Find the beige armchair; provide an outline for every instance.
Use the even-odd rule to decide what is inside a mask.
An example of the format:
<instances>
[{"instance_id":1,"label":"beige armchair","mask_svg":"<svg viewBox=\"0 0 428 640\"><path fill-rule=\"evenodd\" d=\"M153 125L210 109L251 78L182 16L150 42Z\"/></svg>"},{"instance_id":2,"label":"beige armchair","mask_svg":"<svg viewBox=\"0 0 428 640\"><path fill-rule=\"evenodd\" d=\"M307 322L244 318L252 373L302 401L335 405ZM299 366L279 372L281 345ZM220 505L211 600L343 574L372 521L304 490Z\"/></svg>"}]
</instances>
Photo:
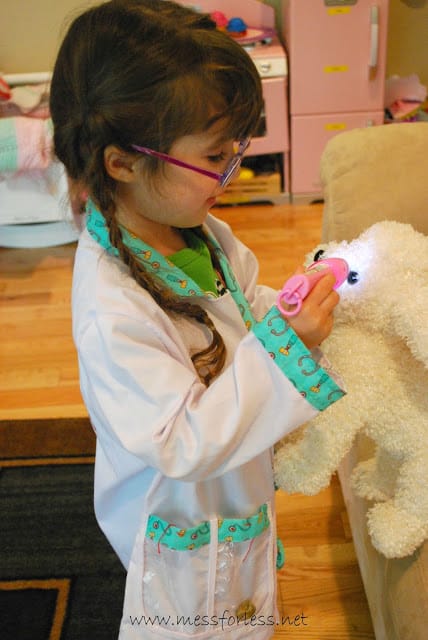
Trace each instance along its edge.
<instances>
[{"instance_id":1,"label":"beige armchair","mask_svg":"<svg viewBox=\"0 0 428 640\"><path fill-rule=\"evenodd\" d=\"M362 230L381 220L389 219L411 223L420 232L428 234L428 122L419 122L358 129L340 134L329 141L321 159L321 178L323 185L325 202L323 218L323 241L350 240L359 235ZM349 484L350 474L358 460L366 458L372 444L360 435L351 451L341 465L339 475L351 525L356 550L370 608L377 640L425 640L428 636L428 541L410 557L388 560L378 553L371 544L366 525L366 513L368 502L355 496Z\"/></svg>"}]
</instances>

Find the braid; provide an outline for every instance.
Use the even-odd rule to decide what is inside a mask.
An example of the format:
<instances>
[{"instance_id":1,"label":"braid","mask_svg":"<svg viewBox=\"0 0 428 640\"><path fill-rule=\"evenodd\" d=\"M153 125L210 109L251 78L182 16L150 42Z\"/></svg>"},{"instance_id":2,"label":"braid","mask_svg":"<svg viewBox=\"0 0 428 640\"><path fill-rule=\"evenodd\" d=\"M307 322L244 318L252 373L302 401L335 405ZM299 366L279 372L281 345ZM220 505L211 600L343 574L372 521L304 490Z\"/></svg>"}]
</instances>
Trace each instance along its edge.
<instances>
[{"instance_id":1,"label":"braid","mask_svg":"<svg viewBox=\"0 0 428 640\"><path fill-rule=\"evenodd\" d=\"M117 249L122 260L129 269L132 276L139 285L146 290L163 309L174 314L183 315L195 320L199 323L205 325L211 332L213 337L210 346L190 356L202 382L208 387L213 378L220 373L224 365L226 357L226 349L223 339L206 311L198 305L189 302L185 299L175 295L169 289L162 285L161 281L147 272L141 263L123 241L122 233L114 214L108 216L104 214L108 225L111 244Z\"/></svg>"}]
</instances>

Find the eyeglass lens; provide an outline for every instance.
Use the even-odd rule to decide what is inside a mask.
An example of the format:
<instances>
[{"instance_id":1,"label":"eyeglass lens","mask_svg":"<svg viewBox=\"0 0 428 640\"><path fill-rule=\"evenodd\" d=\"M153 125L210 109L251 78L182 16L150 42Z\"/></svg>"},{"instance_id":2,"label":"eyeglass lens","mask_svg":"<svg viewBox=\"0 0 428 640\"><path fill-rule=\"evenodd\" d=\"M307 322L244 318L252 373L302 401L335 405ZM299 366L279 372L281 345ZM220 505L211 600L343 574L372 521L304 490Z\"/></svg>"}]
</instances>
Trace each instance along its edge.
<instances>
[{"instance_id":1,"label":"eyeglass lens","mask_svg":"<svg viewBox=\"0 0 428 640\"><path fill-rule=\"evenodd\" d=\"M230 182L235 176L241 164L243 155L248 147L249 145L249 140L247 140L238 143L236 154L232 158L229 165L224 172L220 181L220 185L223 187L227 186Z\"/></svg>"}]
</instances>

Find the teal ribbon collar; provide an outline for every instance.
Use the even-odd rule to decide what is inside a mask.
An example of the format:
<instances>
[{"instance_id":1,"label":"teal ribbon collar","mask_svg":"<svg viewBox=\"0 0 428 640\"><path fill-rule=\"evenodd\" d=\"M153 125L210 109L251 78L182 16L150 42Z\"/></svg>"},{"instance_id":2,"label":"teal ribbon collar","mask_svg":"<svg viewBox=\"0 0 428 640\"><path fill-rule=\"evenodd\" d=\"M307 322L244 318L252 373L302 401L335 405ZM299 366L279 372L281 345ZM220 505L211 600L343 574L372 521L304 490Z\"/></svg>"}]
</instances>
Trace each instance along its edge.
<instances>
[{"instance_id":1,"label":"teal ribbon collar","mask_svg":"<svg viewBox=\"0 0 428 640\"><path fill-rule=\"evenodd\" d=\"M148 245L121 225L122 238L125 244L137 257L147 270L158 277L171 289L178 295L182 297L213 297L213 293L203 291L196 283L164 256ZM255 323L250 307L236 279L230 264L216 239L210 234L210 239L214 247L219 260L227 287L239 309L244 322L249 331ZM87 215L87 229L91 236L110 254L119 257L119 252L110 242L108 227L102 214L91 201L88 201L86 209Z\"/></svg>"}]
</instances>

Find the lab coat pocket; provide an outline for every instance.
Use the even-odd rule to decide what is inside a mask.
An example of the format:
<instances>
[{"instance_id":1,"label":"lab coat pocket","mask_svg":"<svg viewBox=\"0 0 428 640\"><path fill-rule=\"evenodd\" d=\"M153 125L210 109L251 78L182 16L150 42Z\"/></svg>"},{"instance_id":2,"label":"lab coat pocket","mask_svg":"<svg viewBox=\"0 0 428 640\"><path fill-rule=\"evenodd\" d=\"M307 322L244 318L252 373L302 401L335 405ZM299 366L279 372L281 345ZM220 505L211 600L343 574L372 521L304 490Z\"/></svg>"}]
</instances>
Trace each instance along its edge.
<instances>
[{"instance_id":1,"label":"lab coat pocket","mask_svg":"<svg viewBox=\"0 0 428 640\"><path fill-rule=\"evenodd\" d=\"M135 627L148 638L158 635L170 638L211 638L239 626L239 637L245 637L245 624L256 616L263 621L273 614L274 576L274 544L269 505L263 505L256 513L245 519L211 519L190 528L182 528L153 515L148 516L137 539L128 573L123 617L120 638L135 637L129 633L130 626Z\"/></svg>"},{"instance_id":2,"label":"lab coat pocket","mask_svg":"<svg viewBox=\"0 0 428 640\"><path fill-rule=\"evenodd\" d=\"M218 540L215 597L216 616L227 618L228 627L233 625L250 628L256 626L273 625L275 612L274 598L276 589L275 555L276 551L275 533L269 505L263 505L254 516L247 519L220 521Z\"/></svg>"},{"instance_id":3,"label":"lab coat pocket","mask_svg":"<svg viewBox=\"0 0 428 640\"><path fill-rule=\"evenodd\" d=\"M211 537L212 521L206 521L187 529L168 522L154 515L145 517L135 543L127 577L123 615L119 639L163 637L174 638L208 637L210 623L209 616L212 608L213 590L209 584L214 584L215 568L214 546L210 544Z\"/></svg>"},{"instance_id":4,"label":"lab coat pocket","mask_svg":"<svg viewBox=\"0 0 428 640\"><path fill-rule=\"evenodd\" d=\"M180 632L186 636L191 636L197 631L201 632L207 624L209 613L208 575L210 564L210 544L181 550L168 547L146 539L145 544L142 604L147 616L155 617L159 626L168 628L170 632Z\"/></svg>"}]
</instances>

